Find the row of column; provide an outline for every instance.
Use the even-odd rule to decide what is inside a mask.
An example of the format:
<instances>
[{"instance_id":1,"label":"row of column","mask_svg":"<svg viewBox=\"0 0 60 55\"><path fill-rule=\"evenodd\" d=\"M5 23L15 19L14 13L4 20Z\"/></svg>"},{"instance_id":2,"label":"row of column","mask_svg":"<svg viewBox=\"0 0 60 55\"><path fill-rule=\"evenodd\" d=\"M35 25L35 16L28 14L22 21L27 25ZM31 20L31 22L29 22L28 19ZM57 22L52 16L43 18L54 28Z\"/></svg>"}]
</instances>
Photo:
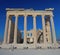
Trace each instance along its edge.
<instances>
[{"instance_id":1,"label":"row of column","mask_svg":"<svg viewBox=\"0 0 60 55\"><path fill-rule=\"evenodd\" d=\"M55 30L54 26L53 15L50 15L50 19L52 31L53 43L56 44L56 37ZM43 30L44 42L45 46L47 44L46 37L46 31L45 27L46 29L45 24L45 18L44 20L45 14L43 17L42 15L42 20ZM49 30L49 34L48 32L49 36L48 36L50 39L50 44L52 42L51 37L51 32L50 34L51 30ZM50 29L50 27L48 28ZM50 24L50 23L49 22L49 24Z\"/></svg>"},{"instance_id":2,"label":"row of column","mask_svg":"<svg viewBox=\"0 0 60 55\"><path fill-rule=\"evenodd\" d=\"M7 43L7 32L8 34L8 44L9 42L10 33L11 27L11 20L9 20L9 15L7 15L6 23L5 28L4 39L4 43ZM24 18L24 42L26 45L27 41L27 34L26 36L27 32L27 23L26 19L27 15L25 15ZM18 19L18 15L14 15L16 16L15 23L14 36L14 44L18 43L17 42L17 29ZM36 29L36 15L32 16L35 17L33 19L33 23L34 27L33 25L34 29L33 27L34 31L34 44L38 43L37 42ZM56 38L54 25L53 18L53 16L50 16L50 19L52 27L53 39L54 43L56 43ZM44 43L46 43L46 38L45 25L45 18L44 20L45 15L42 15L42 20L43 32L44 39ZM9 30L8 27L8 20L9 22Z\"/></svg>"}]
</instances>

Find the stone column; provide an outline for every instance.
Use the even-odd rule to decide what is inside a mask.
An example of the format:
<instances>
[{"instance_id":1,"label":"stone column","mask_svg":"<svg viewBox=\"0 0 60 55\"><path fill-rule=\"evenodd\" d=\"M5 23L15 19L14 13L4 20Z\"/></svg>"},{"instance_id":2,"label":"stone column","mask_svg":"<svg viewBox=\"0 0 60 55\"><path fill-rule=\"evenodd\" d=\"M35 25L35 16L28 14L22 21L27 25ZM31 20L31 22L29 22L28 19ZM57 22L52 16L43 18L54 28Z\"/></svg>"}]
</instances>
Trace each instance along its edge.
<instances>
[{"instance_id":1,"label":"stone column","mask_svg":"<svg viewBox=\"0 0 60 55\"><path fill-rule=\"evenodd\" d=\"M14 15L16 16L15 21L14 33L14 44L18 43L17 42L17 31L18 19L18 15Z\"/></svg>"},{"instance_id":2,"label":"stone column","mask_svg":"<svg viewBox=\"0 0 60 55\"><path fill-rule=\"evenodd\" d=\"M50 18L52 29L53 41L53 43L56 43L56 37L54 25L53 16L51 14Z\"/></svg>"},{"instance_id":3,"label":"stone column","mask_svg":"<svg viewBox=\"0 0 60 55\"><path fill-rule=\"evenodd\" d=\"M10 41L10 35L11 31L10 33L11 29L11 19L9 19L9 23L8 32L8 38L7 43L11 42Z\"/></svg>"},{"instance_id":4,"label":"stone column","mask_svg":"<svg viewBox=\"0 0 60 55\"><path fill-rule=\"evenodd\" d=\"M33 18L33 24L34 34L33 32L34 36L34 44L36 48L37 41L37 37L36 34L37 36L36 29L36 15L34 15Z\"/></svg>"},{"instance_id":5,"label":"stone column","mask_svg":"<svg viewBox=\"0 0 60 55\"><path fill-rule=\"evenodd\" d=\"M44 15L42 15L42 23L43 31L44 41L44 45L46 42L46 35L45 26L45 22Z\"/></svg>"},{"instance_id":6,"label":"stone column","mask_svg":"<svg viewBox=\"0 0 60 55\"><path fill-rule=\"evenodd\" d=\"M52 43L51 36L51 34L50 23L51 22L47 21L47 26L48 38L48 42L51 43Z\"/></svg>"},{"instance_id":7,"label":"stone column","mask_svg":"<svg viewBox=\"0 0 60 55\"><path fill-rule=\"evenodd\" d=\"M27 41L27 32L26 34L27 28L27 23L26 19L27 21L26 16L25 14L24 19L24 42L26 45Z\"/></svg>"},{"instance_id":8,"label":"stone column","mask_svg":"<svg viewBox=\"0 0 60 55\"><path fill-rule=\"evenodd\" d=\"M7 13L6 17L7 15L5 27L4 38L3 44L6 44L7 42L7 36L8 32L7 34L8 28L8 23L9 15Z\"/></svg>"}]
</instances>

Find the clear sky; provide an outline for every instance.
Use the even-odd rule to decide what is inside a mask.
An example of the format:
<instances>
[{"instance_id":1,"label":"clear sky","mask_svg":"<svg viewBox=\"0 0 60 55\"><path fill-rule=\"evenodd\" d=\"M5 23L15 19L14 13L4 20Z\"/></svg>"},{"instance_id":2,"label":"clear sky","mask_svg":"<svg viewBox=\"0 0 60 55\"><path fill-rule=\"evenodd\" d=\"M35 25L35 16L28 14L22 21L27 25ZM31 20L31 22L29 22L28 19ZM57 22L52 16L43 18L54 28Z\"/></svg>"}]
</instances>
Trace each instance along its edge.
<instances>
[{"instance_id":1,"label":"clear sky","mask_svg":"<svg viewBox=\"0 0 60 55\"><path fill-rule=\"evenodd\" d=\"M9 8L23 8L27 9L32 8L36 10L44 10L46 8L54 8L54 12L53 10L54 14L54 20L56 33L57 40L60 40L60 0L0 0L0 41L2 41L4 36L4 31L6 19L6 10L4 9Z\"/></svg>"}]
</instances>

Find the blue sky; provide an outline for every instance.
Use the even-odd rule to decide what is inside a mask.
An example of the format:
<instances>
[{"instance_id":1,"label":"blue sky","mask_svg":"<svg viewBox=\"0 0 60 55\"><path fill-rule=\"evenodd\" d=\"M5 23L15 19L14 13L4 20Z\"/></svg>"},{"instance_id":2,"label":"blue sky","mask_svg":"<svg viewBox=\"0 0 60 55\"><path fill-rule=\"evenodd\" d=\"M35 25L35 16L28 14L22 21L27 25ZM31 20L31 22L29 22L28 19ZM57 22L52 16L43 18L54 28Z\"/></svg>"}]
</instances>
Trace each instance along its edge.
<instances>
[{"instance_id":1,"label":"blue sky","mask_svg":"<svg viewBox=\"0 0 60 55\"><path fill-rule=\"evenodd\" d=\"M6 10L4 9L9 8L23 8L27 9L32 8L36 10L44 10L46 8L54 8L54 12L53 10L54 14L54 21L56 33L57 40L60 40L60 0L0 0L0 41L2 41L4 36L4 31L6 19Z\"/></svg>"}]
</instances>

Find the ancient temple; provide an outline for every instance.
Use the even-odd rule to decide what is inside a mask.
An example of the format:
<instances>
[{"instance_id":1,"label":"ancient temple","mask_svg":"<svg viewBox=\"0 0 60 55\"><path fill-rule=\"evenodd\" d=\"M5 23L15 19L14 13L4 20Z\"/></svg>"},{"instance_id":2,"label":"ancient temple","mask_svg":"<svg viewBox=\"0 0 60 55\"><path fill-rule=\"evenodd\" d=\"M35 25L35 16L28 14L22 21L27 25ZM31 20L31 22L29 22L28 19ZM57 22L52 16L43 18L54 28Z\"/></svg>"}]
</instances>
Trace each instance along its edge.
<instances>
[{"instance_id":1,"label":"ancient temple","mask_svg":"<svg viewBox=\"0 0 60 55\"><path fill-rule=\"evenodd\" d=\"M53 18L54 14L53 16L53 10L55 9L51 8L43 10L39 10L27 9L21 9L7 8L6 11L7 11L6 14L6 22L5 29L4 38L3 45L6 45L2 47L7 48L9 48L13 46L13 47L20 48L39 48L37 47L44 48L48 48L46 47L52 48L58 46L56 45L57 41L56 43L56 37L54 23ZM21 35L22 37L21 30L20 32L17 26L18 22L18 16L19 16L23 15L24 17L24 32L23 30L24 34L24 38L22 40L22 38ZM29 15L33 16L33 29L29 31L27 31L27 16L29 16ZM37 30L36 27L36 16L39 15L42 17L42 31L41 29ZM15 16L15 24L12 20L12 16Z\"/></svg>"}]
</instances>

